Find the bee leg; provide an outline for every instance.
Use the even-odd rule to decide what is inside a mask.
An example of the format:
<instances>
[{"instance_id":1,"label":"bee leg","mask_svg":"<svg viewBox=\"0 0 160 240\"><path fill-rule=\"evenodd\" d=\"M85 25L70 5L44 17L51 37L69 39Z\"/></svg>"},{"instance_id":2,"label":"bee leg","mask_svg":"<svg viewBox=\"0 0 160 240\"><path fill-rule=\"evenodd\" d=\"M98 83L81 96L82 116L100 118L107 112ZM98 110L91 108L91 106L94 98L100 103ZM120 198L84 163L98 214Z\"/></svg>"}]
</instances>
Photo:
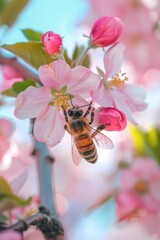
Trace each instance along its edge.
<instances>
[{"instance_id":1,"label":"bee leg","mask_svg":"<svg viewBox=\"0 0 160 240\"><path fill-rule=\"evenodd\" d=\"M92 106L91 108L92 102L90 102L89 106L83 117L85 117L90 113Z\"/></svg>"},{"instance_id":2,"label":"bee leg","mask_svg":"<svg viewBox=\"0 0 160 240\"><path fill-rule=\"evenodd\" d=\"M63 112L65 117L65 121L68 122L68 118L67 113L64 107L62 105Z\"/></svg>"},{"instance_id":3,"label":"bee leg","mask_svg":"<svg viewBox=\"0 0 160 240\"><path fill-rule=\"evenodd\" d=\"M94 120L94 112L95 108L92 108L91 114L91 118L89 124L92 124Z\"/></svg>"},{"instance_id":4,"label":"bee leg","mask_svg":"<svg viewBox=\"0 0 160 240\"><path fill-rule=\"evenodd\" d=\"M91 134L92 138L93 138L104 129L106 125L102 125L98 126L92 135Z\"/></svg>"},{"instance_id":5,"label":"bee leg","mask_svg":"<svg viewBox=\"0 0 160 240\"><path fill-rule=\"evenodd\" d=\"M70 132L67 125L64 125L64 129L70 134Z\"/></svg>"}]
</instances>

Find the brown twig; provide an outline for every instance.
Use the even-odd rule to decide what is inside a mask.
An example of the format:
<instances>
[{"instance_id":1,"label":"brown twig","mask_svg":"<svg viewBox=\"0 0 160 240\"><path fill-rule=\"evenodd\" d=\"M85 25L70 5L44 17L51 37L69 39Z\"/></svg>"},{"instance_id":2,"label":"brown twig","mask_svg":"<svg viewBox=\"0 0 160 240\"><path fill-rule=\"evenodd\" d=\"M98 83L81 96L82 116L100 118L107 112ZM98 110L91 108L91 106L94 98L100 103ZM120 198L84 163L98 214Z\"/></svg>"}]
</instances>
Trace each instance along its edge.
<instances>
[{"instance_id":1,"label":"brown twig","mask_svg":"<svg viewBox=\"0 0 160 240\"><path fill-rule=\"evenodd\" d=\"M57 238L61 237L61 239L62 239L64 232L63 228L60 222L53 218L51 218L49 211L45 208L44 207L40 207L39 210L39 212L35 214L30 216L30 217L19 220L18 222L8 227L6 227L6 230L11 229L18 232L22 233L27 230L31 226L36 226L44 235L47 240L57 240Z\"/></svg>"}]
</instances>

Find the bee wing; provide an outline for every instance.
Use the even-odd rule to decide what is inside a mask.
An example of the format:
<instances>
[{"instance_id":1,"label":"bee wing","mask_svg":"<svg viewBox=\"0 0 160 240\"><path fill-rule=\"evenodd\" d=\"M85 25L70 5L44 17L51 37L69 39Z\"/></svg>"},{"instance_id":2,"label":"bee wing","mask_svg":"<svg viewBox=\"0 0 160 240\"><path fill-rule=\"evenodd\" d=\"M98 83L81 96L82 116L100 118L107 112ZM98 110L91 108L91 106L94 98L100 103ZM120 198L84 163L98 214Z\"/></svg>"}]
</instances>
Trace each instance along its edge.
<instances>
[{"instance_id":1,"label":"bee wing","mask_svg":"<svg viewBox=\"0 0 160 240\"><path fill-rule=\"evenodd\" d=\"M103 134L97 131L97 132L93 134L93 137L96 142L96 144L99 145L97 146L101 148L112 149L114 147L113 143L110 138Z\"/></svg>"},{"instance_id":2,"label":"bee wing","mask_svg":"<svg viewBox=\"0 0 160 240\"><path fill-rule=\"evenodd\" d=\"M91 126L87 124L87 128L88 127L91 134L91 137L94 138L95 141L98 146L98 147L108 149L112 149L114 147L113 143L110 138L105 135L97 130L92 128Z\"/></svg>"},{"instance_id":3,"label":"bee wing","mask_svg":"<svg viewBox=\"0 0 160 240\"><path fill-rule=\"evenodd\" d=\"M78 165L79 165L82 159L83 159L81 155L79 153L76 146L75 141L73 136L72 138L72 158L75 164Z\"/></svg>"}]
</instances>

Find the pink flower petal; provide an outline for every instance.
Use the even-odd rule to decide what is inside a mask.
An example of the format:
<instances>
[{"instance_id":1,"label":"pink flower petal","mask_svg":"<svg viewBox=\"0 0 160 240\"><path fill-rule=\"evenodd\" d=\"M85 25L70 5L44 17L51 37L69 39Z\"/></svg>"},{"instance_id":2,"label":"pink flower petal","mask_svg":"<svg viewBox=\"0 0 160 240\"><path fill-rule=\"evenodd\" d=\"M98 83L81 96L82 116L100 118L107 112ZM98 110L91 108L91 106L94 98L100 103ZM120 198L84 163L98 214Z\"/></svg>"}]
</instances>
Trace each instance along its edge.
<instances>
[{"instance_id":1,"label":"pink flower petal","mask_svg":"<svg viewBox=\"0 0 160 240\"><path fill-rule=\"evenodd\" d=\"M53 62L48 65L44 65L39 68L39 76L41 81L43 85L49 87L54 88L58 90L60 90L63 86L68 85L69 81L70 81L72 76L72 72L68 64L67 64L62 60L58 60Z\"/></svg>"},{"instance_id":2,"label":"pink flower petal","mask_svg":"<svg viewBox=\"0 0 160 240\"><path fill-rule=\"evenodd\" d=\"M1 118L0 121L0 135L6 137L6 138L10 137L13 132L13 126L11 122L9 120Z\"/></svg>"},{"instance_id":3,"label":"pink flower petal","mask_svg":"<svg viewBox=\"0 0 160 240\"><path fill-rule=\"evenodd\" d=\"M138 180L137 177L132 170L133 169L127 169L123 171L120 179L120 185L122 190L125 191L129 191L133 189Z\"/></svg>"},{"instance_id":4,"label":"pink flower petal","mask_svg":"<svg viewBox=\"0 0 160 240\"><path fill-rule=\"evenodd\" d=\"M0 161L1 161L3 156L5 153L9 148L10 144L7 138L6 138L2 136L0 136Z\"/></svg>"},{"instance_id":5,"label":"pink flower petal","mask_svg":"<svg viewBox=\"0 0 160 240\"><path fill-rule=\"evenodd\" d=\"M117 210L118 219L121 220L125 219L126 218L136 210L139 208L140 208L140 202L132 193L128 192L120 192L117 196L116 198Z\"/></svg>"},{"instance_id":6,"label":"pink flower petal","mask_svg":"<svg viewBox=\"0 0 160 240\"><path fill-rule=\"evenodd\" d=\"M46 109L48 105L48 104L53 98L53 97L50 92L50 89L45 87L38 88L34 87L30 86L32 87L29 87L24 91L19 94L16 100L15 116L21 119L32 118L34 118L38 116L43 113Z\"/></svg>"},{"instance_id":7,"label":"pink flower petal","mask_svg":"<svg viewBox=\"0 0 160 240\"><path fill-rule=\"evenodd\" d=\"M114 100L115 104L115 105L120 111L124 112L128 120L134 124L135 125L137 125L137 123L133 117L132 114L131 110L127 103L128 103L126 96L117 89L115 87L114 91L110 91L110 93L112 96Z\"/></svg>"},{"instance_id":8,"label":"pink flower petal","mask_svg":"<svg viewBox=\"0 0 160 240\"><path fill-rule=\"evenodd\" d=\"M37 140L41 142L45 142L51 147L52 147L59 143L63 137L65 132L64 128L65 122L63 115L58 111L57 107L54 107L48 106L45 112L39 117L35 120L34 129L34 135Z\"/></svg>"},{"instance_id":9,"label":"pink flower petal","mask_svg":"<svg viewBox=\"0 0 160 240\"><path fill-rule=\"evenodd\" d=\"M11 230L8 230L0 232L0 240L22 240L22 235L19 233L15 231Z\"/></svg>"},{"instance_id":10,"label":"pink flower petal","mask_svg":"<svg viewBox=\"0 0 160 240\"><path fill-rule=\"evenodd\" d=\"M121 91L126 97L127 101L127 103L132 111L142 111L146 109L148 105L148 104L144 102L147 96L146 93L146 91L140 86L129 84L125 84Z\"/></svg>"},{"instance_id":11,"label":"pink flower petal","mask_svg":"<svg viewBox=\"0 0 160 240\"><path fill-rule=\"evenodd\" d=\"M106 73L106 77L110 77L110 78L114 76L115 76L116 73L118 73L121 67L123 60L123 53L125 48L124 44L120 43L116 43L116 44L109 48L109 50L105 53L104 58L104 65Z\"/></svg>"},{"instance_id":12,"label":"pink flower petal","mask_svg":"<svg viewBox=\"0 0 160 240\"><path fill-rule=\"evenodd\" d=\"M81 96L85 98L90 97L91 90L92 91L96 91L100 82L100 79L98 75L91 72L88 68L82 66L78 66L72 69L72 78L68 86L67 91L72 94L75 95Z\"/></svg>"},{"instance_id":13,"label":"pink flower petal","mask_svg":"<svg viewBox=\"0 0 160 240\"><path fill-rule=\"evenodd\" d=\"M106 90L103 85L102 81L101 81L97 90L96 91L91 93L91 96L93 100L99 104L104 107L111 107L113 104L113 99L109 91Z\"/></svg>"}]
</instances>

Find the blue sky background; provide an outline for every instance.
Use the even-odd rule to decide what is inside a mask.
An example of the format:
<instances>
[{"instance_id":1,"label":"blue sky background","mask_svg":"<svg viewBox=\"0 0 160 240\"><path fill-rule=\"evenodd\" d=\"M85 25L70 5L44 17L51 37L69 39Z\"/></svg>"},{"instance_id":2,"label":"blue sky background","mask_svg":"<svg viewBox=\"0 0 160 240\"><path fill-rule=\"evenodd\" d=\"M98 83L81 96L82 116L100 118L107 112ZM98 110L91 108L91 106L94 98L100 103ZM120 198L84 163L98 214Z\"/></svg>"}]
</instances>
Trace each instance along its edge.
<instances>
[{"instance_id":1,"label":"blue sky background","mask_svg":"<svg viewBox=\"0 0 160 240\"><path fill-rule=\"evenodd\" d=\"M15 24L11 30L7 33L3 39L3 42L8 43L13 43L26 40L20 30L26 28L31 28L38 31L45 32L50 30L60 34L65 37L64 45L70 38L73 39L74 30L77 25L80 21L85 15L89 6L87 0L49 0L41 0L43 1L35 0L30 0L30 1L18 18Z\"/></svg>"}]
</instances>

